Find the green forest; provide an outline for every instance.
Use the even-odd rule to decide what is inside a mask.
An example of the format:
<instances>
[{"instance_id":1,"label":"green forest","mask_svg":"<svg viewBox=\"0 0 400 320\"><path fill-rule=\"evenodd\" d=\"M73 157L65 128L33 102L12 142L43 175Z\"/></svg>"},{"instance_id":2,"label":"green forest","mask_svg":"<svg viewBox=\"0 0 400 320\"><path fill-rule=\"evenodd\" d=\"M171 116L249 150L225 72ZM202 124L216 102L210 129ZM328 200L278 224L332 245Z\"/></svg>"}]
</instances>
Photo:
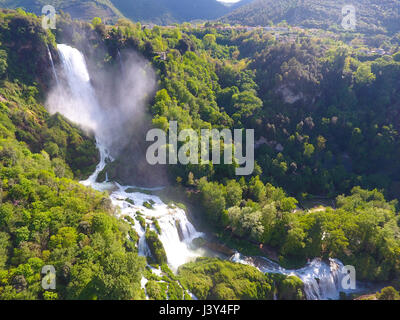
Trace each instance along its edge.
<instances>
[{"instance_id":1,"label":"green forest","mask_svg":"<svg viewBox=\"0 0 400 320\"><path fill-rule=\"evenodd\" d=\"M275 23L279 23L284 21L291 25L328 30L335 30L339 32L343 17L341 13L342 8L347 5L351 5L355 7L357 23L357 29L363 33L374 34L397 33L400 27L399 20L399 12L398 0L355 0L351 1L339 0L326 0L322 1L316 0L254 0L225 15L221 20L232 24L239 23L237 24L256 26L265 26Z\"/></svg>"},{"instance_id":2,"label":"green forest","mask_svg":"<svg viewBox=\"0 0 400 320\"><path fill-rule=\"evenodd\" d=\"M303 284L298 277L262 273L253 267L211 258L199 258L180 267L176 274L169 269L159 230L146 229L146 238L154 259L139 257L137 249L138 236L131 227L134 221L117 218L118 210L111 204L107 192L98 192L77 182L93 172L99 160L94 138L59 114L50 115L44 106L45 98L53 80L47 50L57 56L56 43L68 43L96 60L96 68L105 69L119 68L118 53L133 50L145 56L157 74L157 89L147 107L149 126L168 132L171 119L177 121L180 129L255 129L255 168L251 176L235 176L237 164L169 165L167 169L171 192L189 207L197 206L195 213L210 226L208 231L220 242L252 255L264 255L263 247L275 253L277 262L286 267L301 267L311 258L339 258L344 264L355 265L359 280L388 283L387 287L373 295L375 299L398 300L400 287L400 166L399 108L400 94L400 33L373 34L320 32L289 26L277 36L260 28L242 28L216 22L194 26L188 23L168 27L156 26L149 28L121 17L115 24L104 24L99 17L90 22L74 20L67 14L58 15L57 30L43 30L40 17L22 10L1 9L0 17L0 299L146 299L190 299L188 291L203 299L305 299ZM40 284L42 266L51 264L57 268L57 291L44 291ZM127 180L110 169L114 181ZM150 268L159 266L162 276L153 274ZM148 280L144 290L141 286L142 275Z\"/></svg>"}]
</instances>

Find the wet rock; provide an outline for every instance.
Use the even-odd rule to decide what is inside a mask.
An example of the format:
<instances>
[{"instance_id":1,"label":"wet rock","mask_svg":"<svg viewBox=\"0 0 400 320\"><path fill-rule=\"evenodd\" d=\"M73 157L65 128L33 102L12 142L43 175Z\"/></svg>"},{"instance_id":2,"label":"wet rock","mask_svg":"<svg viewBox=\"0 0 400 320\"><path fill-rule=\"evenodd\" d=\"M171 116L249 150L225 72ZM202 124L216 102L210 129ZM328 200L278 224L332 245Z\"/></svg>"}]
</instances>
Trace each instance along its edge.
<instances>
[{"instance_id":1,"label":"wet rock","mask_svg":"<svg viewBox=\"0 0 400 320\"><path fill-rule=\"evenodd\" d=\"M228 256L232 256L235 252L234 250L224 245L219 243L206 241L204 245L204 247L205 247L213 251L215 251L223 254Z\"/></svg>"}]
</instances>

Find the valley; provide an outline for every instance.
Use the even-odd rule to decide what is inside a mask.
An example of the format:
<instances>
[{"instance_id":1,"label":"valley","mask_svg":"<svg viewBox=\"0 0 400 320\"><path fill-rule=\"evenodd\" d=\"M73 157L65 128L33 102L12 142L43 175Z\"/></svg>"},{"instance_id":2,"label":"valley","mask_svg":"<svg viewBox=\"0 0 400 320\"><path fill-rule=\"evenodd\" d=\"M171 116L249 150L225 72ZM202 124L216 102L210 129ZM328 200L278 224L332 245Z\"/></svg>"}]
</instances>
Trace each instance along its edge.
<instances>
[{"instance_id":1,"label":"valley","mask_svg":"<svg viewBox=\"0 0 400 320\"><path fill-rule=\"evenodd\" d=\"M73 20L66 14L59 14L55 31L42 29L40 16L21 10L1 9L0 16L0 299L161 300L305 300L398 299L400 267L399 169L397 160L400 152L399 123L400 38L385 24L386 31L341 32L335 29L287 22L227 24L216 21L160 25L123 19L119 12L129 11L113 1L115 18ZM254 130L254 169L249 174L237 175L238 161L151 164L145 155L150 145L145 136L152 128L169 135L175 122L179 130L190 129L199 137L202 130ZM41 267L52 264L57 272L57 289L48 291L40 287ZM218 154L233 146L218 137ZM176 152L186 145L187 141L176 139ZM246 141L230 143L236 148L248 147ZM217 146L210 144L209 156ZM166 142L163 147L175 155ZM182 15L178 21L192 20Z\"/></svg>"}]
</instances>

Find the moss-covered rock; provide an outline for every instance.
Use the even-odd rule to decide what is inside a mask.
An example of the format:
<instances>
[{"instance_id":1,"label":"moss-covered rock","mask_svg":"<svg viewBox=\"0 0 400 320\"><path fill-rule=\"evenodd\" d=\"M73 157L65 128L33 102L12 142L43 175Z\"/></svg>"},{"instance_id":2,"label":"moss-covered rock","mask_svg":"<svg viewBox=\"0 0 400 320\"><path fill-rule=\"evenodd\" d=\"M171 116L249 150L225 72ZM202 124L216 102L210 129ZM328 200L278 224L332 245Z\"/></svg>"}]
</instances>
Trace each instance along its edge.
<instances>
[{"instance_id":1,"label":"moss-covered rock","mask_svg":"<svg viewBox=\"0 0 400 320\"><path fill-rule=\"evenodd\" d=\"M154 259L155 259L156 263L161 264L159 265L166 264L167 262L167 258L165 250L162 243L161 243L156 232L152 230L147 230L145 235L147 243Z\"/></svg>"},{"instance_id":2,"label":"moss-covered rock","mask_svg":"<svg viewBox=\"0 0 400 320\"><path fill-rule=\"evenodd\" d=\"M278 300L301 300L305 299L305 295L303 290L304 286L302 280L295 276L291 275L292 276L287 276L280 274L270 274L269 276L272 278L277 288L276 292Z\"/></svg>"},{"instance_id":3,"label":"moss-covered rock","mask_svg":"<svg viewBox=\"0 0 400 320\"><path fill-rule=\"evenodd\" d=\"M198 248L202 247L206 244L206 240L204 238L200 237L196 238L192 240L192 245L194 248Z\"/></svg>"},{"instance_id":4,"label":"moss-covered rock","mask_svg":"<svg viewBox=\"0 0 400 320\"><path fill-rule=\"evenodd\" d=\"M149 209L153 210L154 208L152 204L148 201L147 201L143 203L143 206L147 208L148 209Z\"/></svg>"},{"instance_id":5,"label":"moss-covered rock","mask_svg":"<svg viewBox=\"0 0 400 320\"><path fill-rule=\"evenodd\" d=\"M299 278L293 276L287 277L283 275L276 275L264 274L254 267L235 263L214 258L199 258L194 262L188 263L180 267L178 271L178 278L182 285L187 288L200 299L234 300L239 299L259 299L270 300L274 299L274 295L282 299L304 299L303 288L303 284Z\"/></svg>"},{"instance_id":6,"label":"moss-covered rock","mask_svg":"<svg viewBox=\"0 0 400 320\"><path fill-rule=\"evenodd\" d=\"M126 193L142 193L150 195L153 193L151 191L146 189L136 188L130 187L125 190Z\"/></svg>"},{"instance_id":7,"label":"moss-covered rock","mask_svg":"<svg viewBox=\"0 0 400 320\"><path fill-rule=\"evenodd\" d=\"M137 244L139 240L139 236L135 230L131 228L128 232L128 234L131 240L134 244Z\"/></svg>"},{"instance_id":8,"label":"moss-covered rock","mask_svg":"<svg viewBox=\"0 0 400 320\"><path fill-rule=\"evenodd\" d=\"M124 219L133 226L135 225L135 220L131 217L127 215L123 217L125 218Z\"/></svg>"},{"instance_id":9,"label":"moss-covered rock","mask_svg":"<svg viewBox=\"0 0 400 320\"><path fill-rule=\"evenodd\" d=\"M158 234L161 235L161 228L158 221L155 217L152 218L153 224Z\"/></svg>"},{"instance_id":10,"label":"moss-covered rock","mask_svg":"<svg viewBox=\"0 0 400 320\"><path fill-rule=\"evenodd\" d=\"M170 282L168 285L168 294L169 300L182 300L183 298L183 290L181 286L180 286L178 282Z\"/></svg>"},{"instance_id":11,"label":"moss-covered rock","mask_svg":"<svg viewBox=\"0 0 400 320\"><path fill-rule=\"evenodd\" d=\"M144 218L140 215L137 215L136 218L139 223L143 229L146 229L146 222Z\"/></svg>"}]
</instances>

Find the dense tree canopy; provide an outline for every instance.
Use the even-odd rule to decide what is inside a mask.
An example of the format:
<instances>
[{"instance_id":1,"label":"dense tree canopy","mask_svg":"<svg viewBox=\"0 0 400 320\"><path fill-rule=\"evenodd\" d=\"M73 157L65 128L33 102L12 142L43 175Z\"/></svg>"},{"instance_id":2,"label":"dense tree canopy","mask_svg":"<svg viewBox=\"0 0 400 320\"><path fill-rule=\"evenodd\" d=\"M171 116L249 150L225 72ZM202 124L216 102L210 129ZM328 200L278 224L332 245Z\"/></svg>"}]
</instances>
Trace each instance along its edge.
<instances>
[{"instance_id":1,"label":"dense tree canopy","mask_svg":"<svg viewBox=\"0 0 400 320\"><path fill-rule=\"evenodd\" d=\"M116 70L119 66L118 54L134 50L147 58L157 73L158 87L148 107L149 125L169 132L169 120L176 120L180 129L254 129L256 162L253 174L243 177L235 176L236 164L172 165L168 167L171 184L186 191L188 201L197 205L214 233L223 241L230 237L272 250L283 265L303 265L310 257L334 257L355 266L360 280L393 281L400 278L399 210L397 200L400 195L398 112L400 69L398 55L400 40L397 36L378 38L370 36L339 34L334 37L317 35L305 30L293 31L292 40L285 33L278 37L262 30L248 30L208 24L196 27L187 24L171 27L146 28L123 19L113 26L105 25L97 18L92 24L73 20L61 13L56 31L42 31L38 17L19 10L0 12L0 299L64 298L107 299L144 298L139 282L143 273L149 281L145 287L150 298L185 297L184 288L188 288L201 298L270 299L277 287L282 299L302 299L301 283L296 278L278 279L249 268L217 260L202 259L182 267L178 279L164 266L164 277L154 277L136 251L137 234L131 228L132 220L117 220L107 195L86 188L74 181L93 171L98 156L93 139L59 115L50 116L42 105L50 74L47 48L54 53L56 41L72 44L94 60L90 68ZM40 270L45 263L57 266L57 291L44 293L40 286ZM146 236L157 264L167 263L165 251L157 235L160 231L154 222L156 231L147 230ZM308 210L307 202L324 198L330 205ZM382 55L373 52L369 43L378 44L386 53ZM398 297L392 289L381 292L381 298ZM146 221L139 217L138 221L146 229ZM228 145L221 141L221 154ZM122 153L116 163L126 155Z\"/></svg>"}]
</instances>

